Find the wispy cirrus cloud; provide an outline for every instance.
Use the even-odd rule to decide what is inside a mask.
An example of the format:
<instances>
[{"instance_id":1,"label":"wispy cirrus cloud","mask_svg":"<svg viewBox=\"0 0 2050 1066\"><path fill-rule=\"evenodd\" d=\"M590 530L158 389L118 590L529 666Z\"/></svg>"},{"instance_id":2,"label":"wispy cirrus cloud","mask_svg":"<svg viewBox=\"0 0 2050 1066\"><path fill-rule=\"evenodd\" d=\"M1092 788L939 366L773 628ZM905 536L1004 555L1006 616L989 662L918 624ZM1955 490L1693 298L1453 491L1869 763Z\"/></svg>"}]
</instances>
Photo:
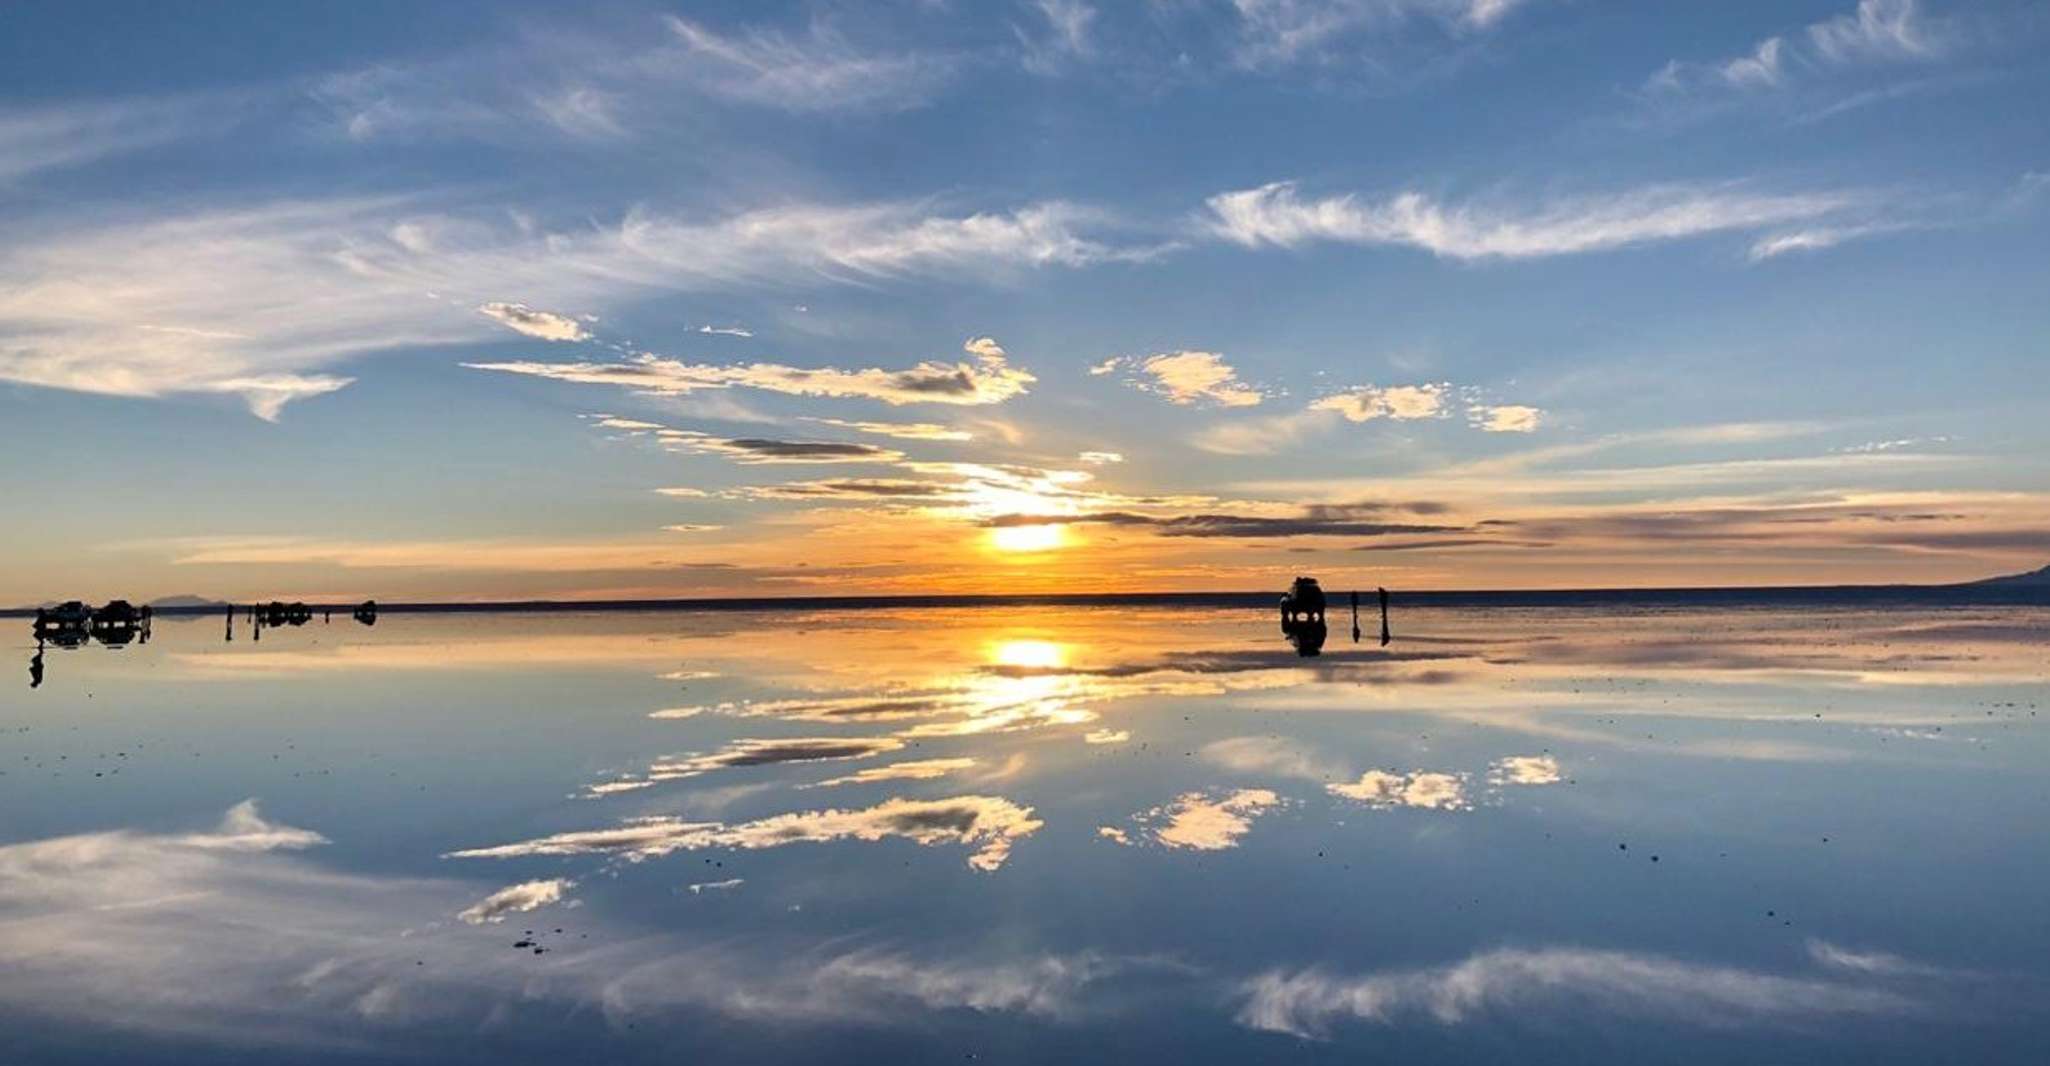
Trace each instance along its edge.
<instances>
[{"instance_id":1,"label":"wispy cirrus cloud","mask_svg":"<svg viewBox=\"0 0 2050 1066\"><path fill-rule=\"evenodd\" d=\"M1924 16L1915 0L1860 0L1853 11L1818 21L1791 35L1777 34L1761 39L1749 52L1726 59L1702 62L1671 60L1647 81L1647 90L1664 94L1712 89L1756 93L1787 88L1802 79L1830 75L1846 68L1930 61L1944 57L1954 46L1954 36L1947 23Z\"/></svg>"},{"instance_id":2,"label":"wispy cirrus cloud","mask_svg":"<svg viewBox=\"0 0 2050 1066\"><path fill-rule=\"evenodd\" d=\"M734 101L793 111L897 110L923 104L949 77L955 64L946 57L908 49L870 50L857 46L826 22L814 21L803 36L760 27L733 34L722 34L704 24L678 16L664 16L663 22L678 47L653 49L640 56L640 67L662 80L684 80L705 92Z\"/></svg>"},{"instance_id":3,"label":"wispy cirrus cloud","mask_svg":"<svg viewBox=\"0 0 2050 1066\"><path fill-rule=\"evenodd\" d=\"M1215 238L1250 248L1289 247L1328 242L1417 248L1446 259L1521 259L1592 253L1721 233L1742 232L1829 217L1866 202L1867 196L1848 192L1766 193L1735 185L1653 185L1604 195L1552 201L1533 206L1445 205L1420 192L1405 192L1374 202L1348 193L1306 200L1295 182L1279 182L1211 196L1199 224Z\"/></svg>"},{"instance_id":4,"label":"wispy cirrus cloud","mask_svg":"<svg viewBox=\"0 0 2050 1066\"><path fill-rule=\"evenodd\" d=\"M239 395L266 418L294 399L335 391L350 383L329 369L364 354L488 339L493 320L550 340L582 340L586 327L545 307L601 308L665 289L721 289L782 281L870 282L938 269L982 273L1046 266L1079 267L1128 253L1077 234L1085 211L1042 204L1009 212L946 216L913 204L803 205L762 208L706 221L635 209L610 226L581 220L562 228L503 213L436 213L417 200L386 198L294 202L123 218L44 219L0 248L0 380L121 396L221 393ZM1001 350L979 338L970 363L923 365L904 372L811 370L768 364L714 368L647 355L628 365L507 364L524 372L619 383L672 393L742 384L798 394L871 396L891 402L992 403L1024 391L1032 376L1005 365Z\"/></svg>"},{"instance_id":5,"label":"wispy cirrus cloud","mask_svg":"<svg viewBox=\"0 0 2050 1066\"><path fill-rule=\"evenodd\" d=\"M1239 21L1239 38L1235 59L1245 67L1273 67L1327 56L1336 48L1365 35L1400 30L1413 21L1424 20L1453 33L1492 29L1514 10L1524 4L1524 0L1233 0L1232 6Z\"/></svg>"}]
</instances>

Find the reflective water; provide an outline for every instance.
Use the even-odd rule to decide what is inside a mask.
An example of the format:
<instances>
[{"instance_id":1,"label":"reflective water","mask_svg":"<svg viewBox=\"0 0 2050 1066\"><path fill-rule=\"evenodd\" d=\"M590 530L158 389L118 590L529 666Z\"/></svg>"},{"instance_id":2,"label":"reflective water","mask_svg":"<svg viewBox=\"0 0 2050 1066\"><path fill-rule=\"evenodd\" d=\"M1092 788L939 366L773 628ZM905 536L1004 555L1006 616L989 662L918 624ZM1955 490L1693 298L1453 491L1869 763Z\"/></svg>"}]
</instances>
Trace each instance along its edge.
<instances>
[{"instance_id":1,"label":"reflective water","mask_svg":"<svg viewBox=\"0 0 2050 1066\"><path fill-rule=\"evenodd\" d=\"M44 650L39 688L18 675L0 701L0 1061L965 1061L1547 1060L1580 1062L2039 1061L2050 1040L2050 799L2046 609L1798 610L1451 609L1402 611L1387 649L1335 632L1321 659L1299 659L1265 611L1022 609L384 617L374 629L336 621L224 644L219 619L158 619L149 644Z\"/></svg>"}]
</instances>

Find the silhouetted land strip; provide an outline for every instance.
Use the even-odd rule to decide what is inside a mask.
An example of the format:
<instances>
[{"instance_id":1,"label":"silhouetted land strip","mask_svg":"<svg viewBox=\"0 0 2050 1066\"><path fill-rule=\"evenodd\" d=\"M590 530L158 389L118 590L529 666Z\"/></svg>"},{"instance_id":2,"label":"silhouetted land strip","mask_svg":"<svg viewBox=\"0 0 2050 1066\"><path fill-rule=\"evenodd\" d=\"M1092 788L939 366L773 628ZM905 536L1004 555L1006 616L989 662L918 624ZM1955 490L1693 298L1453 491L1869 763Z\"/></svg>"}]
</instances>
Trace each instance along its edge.
<instances>
[{"instance_id":1,"label":"silhouetted land strip","mask_svg":"<svg viewBox=\"0 0 2050 1066\"><path fill-rule=\"evenodd\" d=\"M1395 591L1390 595L1397 607L1632 607L1869 606L2050 605L2050 585L1990 583L1950 585L1900 585L1460 591ZM1181 593L970 595L883 595L811 597L742 597L572 601L541 600L449 603L378 603L379 613L483 613L840 610L981 607L1112 607L1273 608L1272 590ZM225 608L214 605L157 607L157 616L219 616ZM312 611L352 611L355 604L315 604ZM32 617L34 608L0 611L0 616Z\"/></svg>"}]
</instances>

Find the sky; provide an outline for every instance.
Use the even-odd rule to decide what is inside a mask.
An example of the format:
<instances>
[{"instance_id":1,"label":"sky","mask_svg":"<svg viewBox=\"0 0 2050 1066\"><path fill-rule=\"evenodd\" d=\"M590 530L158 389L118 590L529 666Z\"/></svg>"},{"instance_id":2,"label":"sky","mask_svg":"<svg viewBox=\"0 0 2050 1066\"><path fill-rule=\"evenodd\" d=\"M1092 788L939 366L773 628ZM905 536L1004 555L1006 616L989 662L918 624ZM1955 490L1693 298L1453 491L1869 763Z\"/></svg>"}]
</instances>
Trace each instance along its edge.
<instances>
[{"instance_id":1,"label":"sky","mask_svg":"<svg viewBox=\"0 0 2050 1066\"><path fill-rule=\"evenodd\" d=\"M1583 0L1035 0L581 5L357 2L292 4L13 3L0 10L0 420L13 444L0 458L0 604L168 596L414 600L1282 588L1298 572L1337 588L1517 588L1954 581L2050 564L2050 122L2050 10L2038 3L1851 0L1653 4Z\"/></svg>"}]
</instances>

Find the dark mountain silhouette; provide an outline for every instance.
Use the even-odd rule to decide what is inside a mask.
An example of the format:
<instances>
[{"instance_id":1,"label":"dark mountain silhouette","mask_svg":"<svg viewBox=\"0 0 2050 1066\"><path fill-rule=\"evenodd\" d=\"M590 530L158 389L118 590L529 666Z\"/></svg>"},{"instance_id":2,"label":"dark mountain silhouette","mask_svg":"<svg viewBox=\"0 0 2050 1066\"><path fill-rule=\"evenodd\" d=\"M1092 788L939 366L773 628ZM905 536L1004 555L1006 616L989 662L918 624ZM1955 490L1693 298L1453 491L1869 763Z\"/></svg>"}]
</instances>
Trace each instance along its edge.
<instances>
[{"instance_id":1,"label":"dark mountain silhouette","mask_svg":"<svg viewBox=\"0 0 2050 1066\"><path fill-rule=\"evenodd\" d=\"M153 608L216 608L226 606L226 602L193 594L180 594L157 598L148 603Z\"/></svg>"},{"instance_id":2,"label":"dark mountain silhouette","mask_svg":"<svg viewBox=\"0 0 2050 1066\"><path fill-rule=\"evenodd\" d=\"M2050 588L2050 565L2037 570L2023 573L1993 577L1968 583L1977 586L1996 586L2042 588Z\"/></svg>"}]
</instances>

